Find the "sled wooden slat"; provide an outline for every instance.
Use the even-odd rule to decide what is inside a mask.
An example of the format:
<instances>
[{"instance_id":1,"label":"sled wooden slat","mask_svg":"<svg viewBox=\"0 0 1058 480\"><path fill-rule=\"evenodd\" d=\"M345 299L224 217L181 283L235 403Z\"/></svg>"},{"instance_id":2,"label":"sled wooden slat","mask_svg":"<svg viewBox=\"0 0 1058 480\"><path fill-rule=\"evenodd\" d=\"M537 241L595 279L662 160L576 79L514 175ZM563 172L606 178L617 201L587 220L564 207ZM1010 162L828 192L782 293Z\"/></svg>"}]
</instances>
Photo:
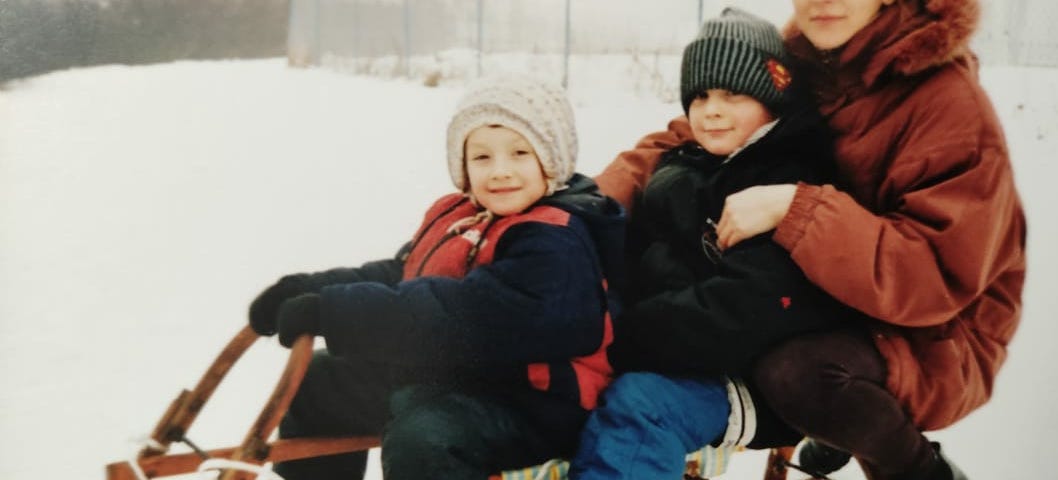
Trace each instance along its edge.
<instances>
[{"instance_id":1,"label":"sled wooden slat","mask_svg":"<svg viewBox=\"0 0 1058 480\"><path fill-rule=\"evenodd\" d=\"M268 456L265 461L278 462L366 450L380 446L380 439L376 437L342 437L326 438L313 438L281 439L271 443ZM190 473L196 470L203 460L197 453L190 452L181 454L159 455L143 458L138 463L149 478L162 477ZM106 467L108 480L137 480L128 462L114 462ZM238 447L229 447L220 449L208 450L207 454L212 458L231 458Z\"/></svg>"},{"instance_id":2,"label":"sled wooden slat","mask_svg":"<svg viewBox=\"0 0 1058 480\"><path fill-rule=\"evenodd\" d=\"M313 336L306 335L298 339L293 346L287 363L272 393L240 446L206 451L208 458L228 459L259 465L269 462L279 462L367 450L381 445L378 436L280 439L270 443L267 441L286 412L305 374L312 357ZM169 406L150 436L160 449L148 446L142 449L134 460L148 479L195 472L205 459L198 453L166 454L172 442L181 441L206 402L234 364L258 337L247 325L225 347L192 391L183 390ZM793 447L776 448L770 452L763 480L786 480L787 464L794 451ZM139 480L128 460L106 465L107 480ZM218 480L248 480L254 473L231 469L221 472ZM685 476L685 480L696 480L697 477Z\"/></svg>"},{"instance_id":3,"label":"sled wooden slat","mask_svg":"<svg viewBox=\"0 0 1058 480\"><path fill-rule=\"evenodd\" d=\"M165 412L152 433L151 438L159 445L146 447L140 451L135 460L148 478L153 478L195 471L204 459L196 454L165 454L171 443L182 439L207 400L233 365L258 337L247 325L227 345L202 377L193 391L183 390ZM285 413L304 376L312 356L313 336L305 335L295 341L286 365L271 395L244 439L242 444L232 449L223 449L209 456L213 458L223 458L259 465L267 462L275 446L267 441ZM106 467L107 480L138 479L128 461L112 463ZM233 470L227 470L221 474L220 480L246 480L251 473ZM303 452L314 452L311 447L303 445L296 450ZM307 453L306 456L316 456L320 453ZM190 463L190 470L184 467Z\"/></svg>"},{"instance_id":4,"label":"sled wooden slat","mask_svg":"<svg viewBox=\"0 0 1058 480\"><path fill-rule=\"evenodd\" d=\"M763 480L786 480L788 471L788 462L790 461L795 450L795 447L778 447L770 450L765 466ZM710 480L696 475L685 474L682 480Z\"/></svg>"},{"instance_id":5,"label":"sled wooden slat","mask_svg":"<svg viewBox=\"0 0 1058 480\"><path fill-rule=\"evenodd\" d=\"M312 350L314 335L303 335L292 345L289 359L271 395L241 444L230 456L231 460L247 462L260 465L266 462L269 455L268 439L280 422L303 379L313 354ZM217 480L249 480L251 473L235 470L224 470Z\"/></svg>"},{"instance_id":6,"label":"sled wooden slat","mask_svg":"<svg viewBox=\"0 0 1058 480\"><path fill-rule=\"evenodd\" d=\"M182 390L171 404L152 432L150 438L166 449L173 441L179 441L187 431L209 398L234 364L256 340L259 336L247 325L236 334L223 349L192 391ZM139 456L145 456L164 453L147 445Z\"/></svg>"},{"instance_id":7,"label":"sled wooden slat","mask_svg":"<svg viewBox=\"0 0 1058 480\"><path fill-rule=\"evenodd\" d=\"M787 466L793 455L795 447L779 447L771 450L767 462L764 476L764 480L785 480L787 477L788 468Z\"/></svg>"}]
</instances>

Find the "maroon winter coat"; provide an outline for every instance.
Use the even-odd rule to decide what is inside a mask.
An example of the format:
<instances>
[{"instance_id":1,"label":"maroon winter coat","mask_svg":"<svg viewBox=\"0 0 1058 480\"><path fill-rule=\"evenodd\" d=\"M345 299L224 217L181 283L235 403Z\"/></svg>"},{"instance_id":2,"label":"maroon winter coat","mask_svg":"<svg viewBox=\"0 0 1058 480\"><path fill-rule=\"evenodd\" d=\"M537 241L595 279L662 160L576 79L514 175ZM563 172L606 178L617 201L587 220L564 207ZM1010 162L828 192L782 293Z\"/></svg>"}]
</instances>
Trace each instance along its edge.
<instances>
[{"instance_id":1,"label":"maroon winter coat","mask_svg":"<svg viewBox=\"0 0 1058 480\"><path fill-rule=\"evenodd\" d=\"M794 71L812 86L828 122L836 133L836 155L844 183L840 188L800 184L789 212L779 224L774 239L785 248L810 279L839 300L880 320L871 325L876 345L888 363L888 388L901 402L919 428L930 430L947 427L987 401L1019 320L1025 269L1025 222L1000 124L977 78L976 61L966 48L979 13L976 0L929 0L920 12L913 1L897 2L851 39L840 51L819 52L794 28L787 28L787 47L801 63ZM663 150L692 137L684 117L671 121L668 131L648 135L631 151L623 153L596 179L603 191L628 206L633 195L641 189Z\"/></svg>"}]
</instances>

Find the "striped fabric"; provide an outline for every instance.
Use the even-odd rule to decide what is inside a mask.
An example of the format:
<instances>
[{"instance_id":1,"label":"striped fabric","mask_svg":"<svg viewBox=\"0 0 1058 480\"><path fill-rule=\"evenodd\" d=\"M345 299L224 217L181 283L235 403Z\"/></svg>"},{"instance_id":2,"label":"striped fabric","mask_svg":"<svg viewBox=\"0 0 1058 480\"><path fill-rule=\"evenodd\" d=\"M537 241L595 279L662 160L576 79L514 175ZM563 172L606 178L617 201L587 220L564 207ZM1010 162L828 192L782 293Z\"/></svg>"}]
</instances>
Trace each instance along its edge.
<instances>
[{"instance_id":1,"label":"striped fabric","mask_svg":"<svg viewBox=\"0 0 1058 480\"><path fill-rule=\"evenodd\" d=\"M722 474L726 471L728 464L733 453L742 449L743 447L728 445L723 445L719 447L707 447L687 455L685 475L705 479L718 476Z\"/></svg>"},{"instance_id":2,"label":"striped fabric","mask_svg":"<svg viewBox=\"0 0 1058 480\"><path fill-rule=\"evenodd\" d=\"M784 102L785 82L774 77L774 66L769 66L769 62L785 63L786 57L781 35L770 22L738 9L729 7L724 10L721 16L704 22L697 38L684 49L681 70L681 99L686 112L691 102L703 91L709 89L724 89L752 96L776 113Z\"/></svg>"},{"instance_id":3,"label":"striped fabric","mask_svg":"<svg viewBox=\"0 0 1058 480\"><path fill-rule=\"evenodd\" d=\"M735 446L707 447L687 455L685 475L694 478L705 479L718 476L726 471L731 455L742 448ZM566 480L569 467L569 463L564 460L553 459L543 464L516 470L505 471L498 475L489 476L489 480Z\"/></svg>"},{"instance_id":4,"label":"striped fabric","mask_svg":"<svg viewBox=\"0 0 1058 480\"><path fill-rule=\"evenodd\" d=\"M566 480L569 467L569 463L564 460L553 459L543 464L516 470L506 471L499 475L491 476L489 480Z\"/></svg>"}]
</instances>

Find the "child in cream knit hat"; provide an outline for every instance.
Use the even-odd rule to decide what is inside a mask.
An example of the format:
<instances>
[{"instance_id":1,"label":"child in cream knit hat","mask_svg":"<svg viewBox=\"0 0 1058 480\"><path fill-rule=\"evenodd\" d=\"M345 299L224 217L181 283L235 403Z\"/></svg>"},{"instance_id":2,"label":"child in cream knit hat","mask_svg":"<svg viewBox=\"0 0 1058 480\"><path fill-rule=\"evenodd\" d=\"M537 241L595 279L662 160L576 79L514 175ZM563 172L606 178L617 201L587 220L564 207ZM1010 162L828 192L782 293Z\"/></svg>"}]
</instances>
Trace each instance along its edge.
<instances>
[{"instance_id":1,"label":"child in cream knit hat","mask_svg":"<svg viewBox=\"0 0 1058 480\"><path fill-rule=\"evenodd\" d=\"M560 86L523 77L503 76L482 79L471 84L458 103L457 111L450 122L448 130L448 163L453 182L458 189L466 191L469 185L466 178L465 149L469 136L478 128L490 126L501 126L517 133L532 147L546 179L548 196L563 187L574 173L578 146L572 107Z\"/></svg>"},{"instance_id":2,"label":"child in cream knit hat","mask_svg":"<svg viewBox=\"0 0 1058 480\"><path fill-rule=\"evenodd\" d=\"M458 192L443 196L428 209L419 230L394 258L349 268L286 276L264 291L251 305L250 324L260 334L278 333L283 346L304 334L324 336L328 349L317 354L280 428L280 436L383 435L382 466L386 479L483 479L499 471L531 465L553 457L571 457L582 425L612 373L605 350L612 337L611 319L617 305L607 286L620 282L624 211L616 202L599 194L593 181L574 172L577 144L571 108L561 88L519 77L481 80L469 87L448 127L448 166ZM346 480L362 476L365 454L355 453L281 463L275 468L286 480Z\"/></svg>"}]
</instances>

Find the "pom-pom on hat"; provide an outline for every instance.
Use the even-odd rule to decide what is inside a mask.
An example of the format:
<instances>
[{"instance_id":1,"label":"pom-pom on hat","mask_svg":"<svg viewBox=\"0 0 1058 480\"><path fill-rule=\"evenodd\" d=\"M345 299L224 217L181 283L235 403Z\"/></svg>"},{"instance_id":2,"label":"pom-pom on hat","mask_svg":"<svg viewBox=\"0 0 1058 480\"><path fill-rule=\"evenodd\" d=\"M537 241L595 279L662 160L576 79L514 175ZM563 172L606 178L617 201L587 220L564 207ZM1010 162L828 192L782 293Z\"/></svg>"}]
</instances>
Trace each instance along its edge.
<instances>
[{"instance_id":1,"label":"pom-pom on hat","mask_svg":"<svg viewBox=\"0 0 1058 480\"><path fill-rule=\"evenodd\" d=\"M462 191L469 191L464 162L465 141L470 132L482 126L499 125L509 128L524 136L533 148L540 162L548 184L547 196L563 188L574 173L578 146L573 111L564 90L559 86L543 81L519 76L499 76L483 78L471 83L457 105L456 112L449 123L447 137L448 161L451 178L456 188Z\"/></svg>"},{"instance_id":2,"label":"pom-pom on hat","mask_svg":"<svg viewBox=\"0 0 1058 480\"><path fill-rule=\"evenodd\" d=\"M696 39L684 49L681 72L681 100L686 113L697 95L708 89L724 89L751 96L766 106L773 114L780 115L783 107L787 104L787 93L792 77L788 69L782 36L774 25L768 21L736 8L728 7L717 17L704 22Z\"/></svg>"}]
</instances>

